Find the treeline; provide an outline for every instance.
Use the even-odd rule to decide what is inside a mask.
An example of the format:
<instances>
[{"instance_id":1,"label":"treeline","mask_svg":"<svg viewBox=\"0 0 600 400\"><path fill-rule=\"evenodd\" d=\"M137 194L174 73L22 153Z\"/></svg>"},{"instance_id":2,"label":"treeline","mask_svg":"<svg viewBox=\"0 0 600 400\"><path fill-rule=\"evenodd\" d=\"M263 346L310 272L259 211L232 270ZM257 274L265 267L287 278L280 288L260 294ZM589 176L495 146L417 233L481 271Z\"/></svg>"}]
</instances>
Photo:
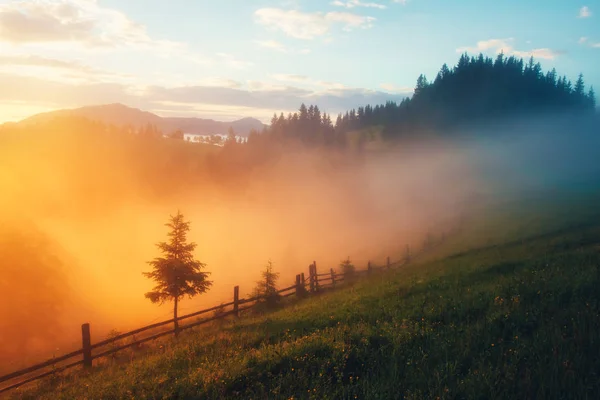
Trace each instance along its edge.
<instances>
[{"instance_id":1,"label":"treeline","mask_svg":"<svg viewBox=\"0 0 600 400\"><path fill-rule=\"evenodd\" d=\"M531 57L528 62L514 56L506 57L502 52L494 58L481 55L471 57L466 53L461 55L456 65L451 68L444 64L432 82L424 75L419 75L413 96L398 103L392 101L374 106L368 105L339 114L334 122L329 114L321 111L317 105L301 105L298 111L293 113L274 115L269 126L260 131L254 130L250 132L247 142L256 154L263 153L275 145L299 144L306 147L317 147L342 149L348 147L348 133L376 126L383 126L385 137L392 138L426 131L445 132L460 128L470 123L483 122L539 113L574 111L584 112L595 110L596 100L593 88L586 89L581 73L574 84L565 76L559 76L555 69L544 72L540 64ZM140 127L124 127L127 132L148 138L163 138L163 133L156 126L148 125ZM235 144L235 133L231 129L225 147ZM167 134L171 139L183 139L183 132L178 131ZM358 145L364 142L359 139Z\"/></svg>"},{"instance_id":2,"label":"treeline","mask_svg":"<svg viewBox=\"0 0 600 400\"><path fill-rule=\"evenodd\" d=\"M566 76L559 76L555 69L544 73L540 64L531 57L528 62L514 56L507 57L501 52L495 59L481 55L470 57L466 53L461 55L456 65L451 68L444 64L432 82L424 74L418 77L413 96L398 103L390 101L384 104L360 107L338 115L334 125L329 115L322 113L316 105L301 105L297 113L274 115L270 126L261 133L252 131L249 142L256 143L266 140L280 142L298 142L310 146L343 147L347 146L347 133L375 126L383 126L388 138L429 130L439 132L461 127L468 123L546 112L575 111L593 111L597 105L593 88L587 90L581 73L574 85Z\"/></svg>"},{"instance_id":3,"label":"treeline","mask_svg":"<svg viewBox=\"0 0 600 400\"><path fill-rule=\"evenodd\" d=\"M4 131L81 131L107 134L133 150L142 161L139 173L144 176L161 177L174 184L168 177L170 172L177 171L178 176L189 175L192 181L201 175L220 183L231 182L234 187L240 184L254 168L280 159L283 148L306 147L340 151L329 152L328 160L338 162L353 162L356 154L344 150L350 148L359 149L366 143L365 135L356 135L351 132L366 132L366 128L383 126L384 138L392 139L427 131L441 134L475 122L493 123L494 119L505 120L515 116L568 111L587 112L594 110L596 105L594 89L586 88L581 74L574 84L565 77L559 77L554 69L544 73L540 65L532 58L527 62L520 58L499 55L494 59L482 55L471 57L464 53L453 68L443 65L434 80L430 82L424 75L419 76L413 96L398 103L392 102L373 106L369 105L338 115L334 124L330 115L321 111L317 105L301 105L296 113L274 115L269 126L260 131L252 131L246 143L238 143L235 133L231 129L222 149L198 144L184 144L182 131L167 132L168 140L160 129L153 125L117 127L70 117L49 122L41 126L25 126L17 125L3 128Z\"/></svg>"},{"instance_id":4,"label":"treeline","mask_svg":"<svg viewBox=\"0 0 600 400\"><path fill-rule=\"evenodd\" d=\"M322 113L317 105L310 105L308 108L305 104L301 104L298 112L293 113L288 113L287 117L282 113L278 116L276 113L271 120L270 126L261 132L254 130L250 132L248 139L249 144L257 144L266 139L279 142L298 143L311 147L345 147L346 143L346 136L343 132L335 128L330 115L326 113Z\"/></svg>"},{"instance_id":5,"label":"treeline","mask_svg":"<svg viewBox=\"0 0 600 400\"><path fill-rule=\"evenodd\" d=\"M544 74L541 65L531 57L527 63L522 59L514 56L506 57L501 53L494 59L487 57L480 53L478 57L469 57L466 53L461 55L457 65L451 68L444 64L433 81L429 81L423 74L419 76L412 98L405 98L401 103L389 102L383 105L359 107L338 116L336 123L336 131L346 132L376 125L384 125L389 136L401 135L413 131L428 129L439 131L452 129L470 122L544 112L561 111L594 111L596 104L595 94L593 88L586 90L582 74L574 84L564 76L560 77L554 68Z\"/></svg>"}]
</instances>

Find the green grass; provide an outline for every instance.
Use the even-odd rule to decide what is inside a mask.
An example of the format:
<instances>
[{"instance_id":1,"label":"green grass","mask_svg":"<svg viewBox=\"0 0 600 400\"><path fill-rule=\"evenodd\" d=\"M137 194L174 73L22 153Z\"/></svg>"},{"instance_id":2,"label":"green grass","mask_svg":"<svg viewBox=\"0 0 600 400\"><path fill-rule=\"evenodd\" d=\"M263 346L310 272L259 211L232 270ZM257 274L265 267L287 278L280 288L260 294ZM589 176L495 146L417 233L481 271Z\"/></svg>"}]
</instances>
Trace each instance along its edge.
<instances>
[{"instance_id":1,"label":"green grass","mask_svg":"<svg viewBox=\"0 0 600 400\"><path fill-rule=\"evenodd\" d=\"M395 272L375 275L347 288L292 304L276 312L183 334L178 343L168 340L154 344L153 348L129 361L108 363L91 373L76 372L45 381L37 388L14 394L29 399L186 399L190 398L319 399L534 399L600 399L600 220L595 197L586 196L584 201L558 198L497 206L494 213L484 209L457 235L441 246L435 254Z\"/></svg>"}]
</instances>

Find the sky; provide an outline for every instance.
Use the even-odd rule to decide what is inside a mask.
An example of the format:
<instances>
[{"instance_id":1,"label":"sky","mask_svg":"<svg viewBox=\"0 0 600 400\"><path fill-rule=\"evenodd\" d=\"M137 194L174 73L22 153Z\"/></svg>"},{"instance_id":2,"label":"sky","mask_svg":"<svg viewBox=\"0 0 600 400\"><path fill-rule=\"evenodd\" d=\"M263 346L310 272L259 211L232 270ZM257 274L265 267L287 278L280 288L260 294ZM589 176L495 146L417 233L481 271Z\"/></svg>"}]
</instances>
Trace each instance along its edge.
<instances>
[{"instance_id":1,"label":"sky","mask_svg":"<svg viewBox=\"0 0 600 400\"><path fill-rule=\"evenodd\" d=\"M515 0L468 0L452 2L445 0L117 0L0 0L0 122L18 120L38 112L97 104L121 103L166 116L194 116L227 121L251 116L268 123L274 112L294 112L302 103L318 105L322 111L334 114L366 104L377 104L410 96L420 73L433 79L443 63L454 66L461 53L494 55L501 51L526 58L534 55L545 70L553 68L573 81L583 72L586 84L600 90L600 0L555 0L537 1Z\"/></svg>"}]
</instances>

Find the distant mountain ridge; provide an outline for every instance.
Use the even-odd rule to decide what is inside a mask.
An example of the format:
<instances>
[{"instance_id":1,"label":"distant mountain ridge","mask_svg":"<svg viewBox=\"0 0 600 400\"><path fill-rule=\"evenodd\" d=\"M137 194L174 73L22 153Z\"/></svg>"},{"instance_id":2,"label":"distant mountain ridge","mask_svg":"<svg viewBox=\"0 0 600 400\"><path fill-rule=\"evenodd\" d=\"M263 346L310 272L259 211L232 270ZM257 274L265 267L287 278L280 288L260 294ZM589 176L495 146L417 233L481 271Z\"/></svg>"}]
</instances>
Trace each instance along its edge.
<instances>
[{"instance_id":1,"label":"distant mountain ridge","mask_svg":"<svg viewBox=\"0 0 600 400\"><path fill-rule=\"evenodd\" d=\"M227 122L191 117L161 117L152 113L118 103L110 104L59 110L37 114L21 121L20 124L35 123L42 122L53 118L73 116L86 118L108 124L119 126L131 125L135 127L141 127L149 124L154 125L166 134L179 130L186 133L205 134L226 134L231 126L238 136L247 136L254 129L260 131L267 125L254 118L247 117L235 121Z\"/></svg>"}]
</instances>

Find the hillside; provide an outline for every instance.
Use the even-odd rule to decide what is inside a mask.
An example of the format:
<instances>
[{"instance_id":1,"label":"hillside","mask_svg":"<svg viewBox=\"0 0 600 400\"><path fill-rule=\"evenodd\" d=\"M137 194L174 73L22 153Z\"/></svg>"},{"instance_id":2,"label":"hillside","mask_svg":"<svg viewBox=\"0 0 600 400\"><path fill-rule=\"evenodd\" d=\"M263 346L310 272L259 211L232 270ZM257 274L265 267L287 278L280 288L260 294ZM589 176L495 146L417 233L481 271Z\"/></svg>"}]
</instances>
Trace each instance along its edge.
<instances>
[{"instance_id":1,"label":"hillside","mask_svg":"<svg viewBox=\"0 0 600 400\"><path fill-rule=\"evenodd\" d=\"M245 118L230 122L223 122L210 119L174 117L161 117L155 114L126 106L122 104L109 104L107 105L90 106L79 108L41 113L21 121L22 124L39 123L58 117L72 116L83 117L109 125L122 126L130 125L136 127L143 127L149 125L153 125L167 134L179 130L189 133L208 134L226 134L231 126L239 136L246 136L253 130L261 131L264 126L259 120L252 118Z\"/></svg>"},{"instance_id":2,"label":"hillside","mask_svg":"<svg viewBox=\"0 0 600 400\"><path fill-rule=\"evenodd\" d=\"M413 96L399 103L389 102L373 106L369 105L350 110L336 119L336 129L343 132L379 125L385 126L385 137L392 138L408 135L423 131L454 132L471 127L476 123L487 126L503 122L509 119L537 116L545 117L558 114L587 115L597 112L595 91L592 87L586 88L583 75L579 75L574 83L553 69L544 73L540 64L532 57L527 61L515 56L506 57L502 52L494 59L483 55L471 56L464 53L453 68L444 63L433 81L422 75L418 76Z\"/></svg>"},{"instance_id":3,"label":"hillside","mask_svg":"<svg viewBox=\"0 0 600 400\"><path fill-rule=\"evenodd\" d=\"M523 201L480 207L458 235L452 237L433 254L402 269L359 282L354 286L300 302L270 315L244 318L238 322L187 333L177 343L170 340L153 344L145 355L127 354L98 368L90 375L74 373L46 381L39 388L14 394L25 399L117 398L175 399L212 398L336 399L347 398L389 399L558 398L598 398L600 394L596 356L600 350L599 317L600 214L596 206L599 193L559 197L554 193L545 193Z\"/></svg>"}]
</instances>

